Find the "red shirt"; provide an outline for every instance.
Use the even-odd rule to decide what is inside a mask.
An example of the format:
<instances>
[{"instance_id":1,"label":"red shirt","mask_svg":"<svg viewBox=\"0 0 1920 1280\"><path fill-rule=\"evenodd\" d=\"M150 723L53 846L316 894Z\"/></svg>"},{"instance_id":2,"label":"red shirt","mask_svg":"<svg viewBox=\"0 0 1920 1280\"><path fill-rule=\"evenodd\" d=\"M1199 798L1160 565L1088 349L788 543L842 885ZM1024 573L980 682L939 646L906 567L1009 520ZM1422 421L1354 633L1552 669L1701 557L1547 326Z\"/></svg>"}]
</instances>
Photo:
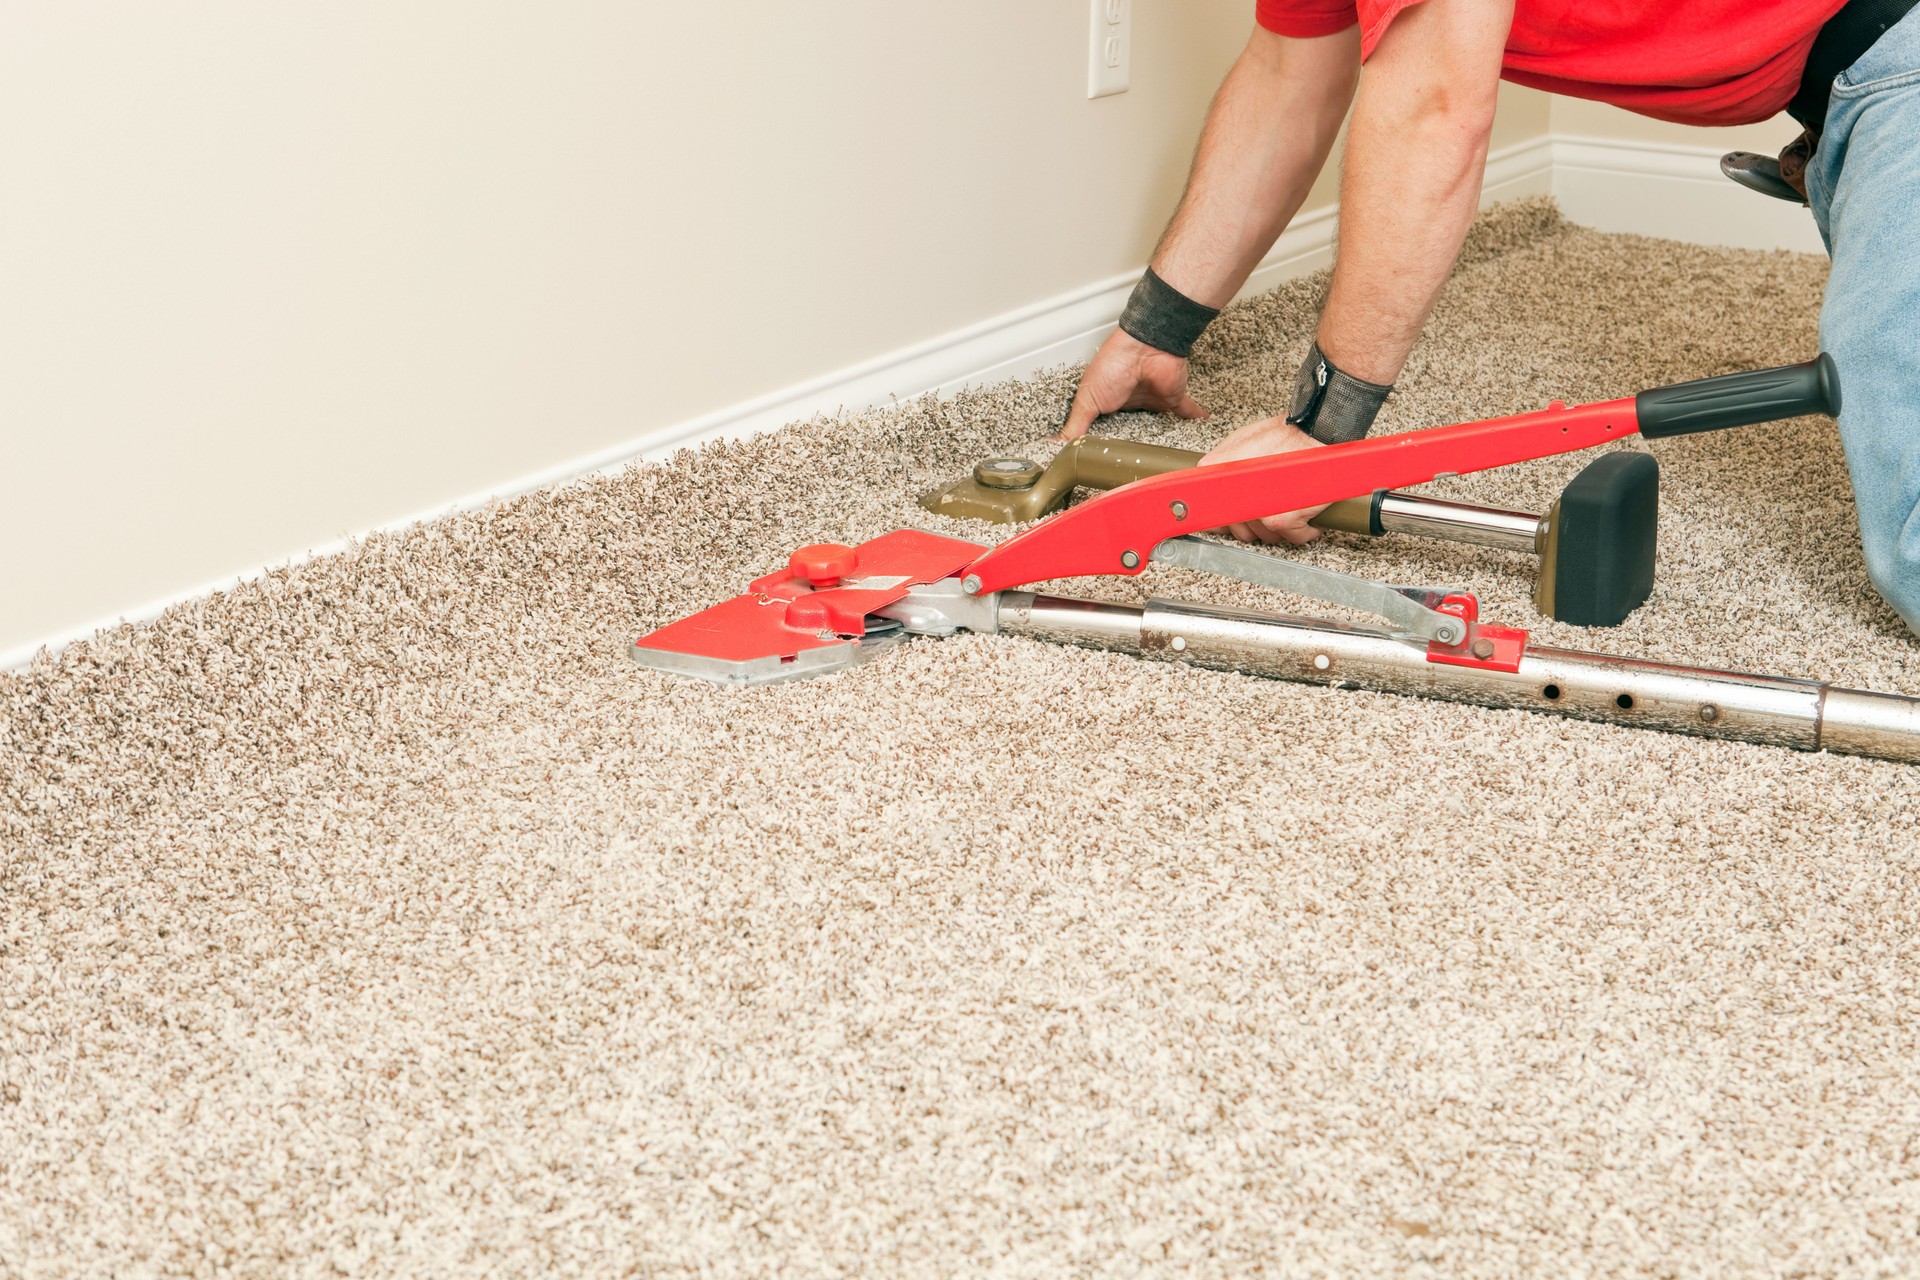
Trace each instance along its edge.
<instances>
[{"instance_id":1,"label":"red shirt","mask_svg":"<svg viewBox=\"0 0 1920 1280\"><path fill-rule=\"evenodd\" d=\"M1503 62L1503 79L1559 94L1608 102L1648 116L1690 124L1725 125L1763 120L1782 110L1794 94L1811 44L1820 26L1843 6L1844 0L1518 0ZM1362 59L1368 57L1396 15L1419 0L1256 0L1257 22L1271 32L1298 37L1329 35L1361 23Z\"/></svg>"}]
</instances>

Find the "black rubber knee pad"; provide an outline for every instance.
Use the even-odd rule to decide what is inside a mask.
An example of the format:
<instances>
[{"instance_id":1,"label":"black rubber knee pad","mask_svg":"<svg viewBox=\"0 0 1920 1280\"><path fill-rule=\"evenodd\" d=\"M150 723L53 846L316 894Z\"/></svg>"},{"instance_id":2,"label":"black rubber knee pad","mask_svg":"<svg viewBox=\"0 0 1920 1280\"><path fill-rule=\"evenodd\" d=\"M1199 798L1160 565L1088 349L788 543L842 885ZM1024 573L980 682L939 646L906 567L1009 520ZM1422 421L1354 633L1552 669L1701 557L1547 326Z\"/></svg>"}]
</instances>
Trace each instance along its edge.
<instances>
[{"instance_id":1,"label":"black rubber knee pad","mask_svg":"<svg viewBox=\"0 0 1920 1280\"><path fill-rule=\"evenodd\" d=\"M1556 504L1554 518L1558 525L1551 562L1541 564L1542 576L1551 575L1552 588L1550 616L1578 626L1616 626L1649 597L1655 574L1658 503L1658 462L1650 453L1618 451L1604 454L1579 473Z\"/></svg>"}]
</instances>

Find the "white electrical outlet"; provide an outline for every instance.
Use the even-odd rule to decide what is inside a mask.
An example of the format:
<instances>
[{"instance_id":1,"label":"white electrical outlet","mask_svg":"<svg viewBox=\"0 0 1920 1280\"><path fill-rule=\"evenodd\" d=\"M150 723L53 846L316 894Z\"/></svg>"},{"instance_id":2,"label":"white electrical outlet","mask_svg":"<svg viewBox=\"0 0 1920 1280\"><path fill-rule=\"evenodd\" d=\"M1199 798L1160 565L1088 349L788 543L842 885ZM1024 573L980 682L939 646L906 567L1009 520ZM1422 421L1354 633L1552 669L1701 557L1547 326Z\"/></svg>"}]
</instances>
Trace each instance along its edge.
<instances>
[{"instance_id":1,"label":"white electrical outlet","mask_svg":"<svg viewBox=\"0 0 1920 1280\"><path fill-rule=\"evenodd\" d=\"M1133 0L1088 0L1090 19L1088 62L1088 98L1096 98L1125 92L1129 88L1132 45L1131 23Z\"/></svg>"}]
</instances>

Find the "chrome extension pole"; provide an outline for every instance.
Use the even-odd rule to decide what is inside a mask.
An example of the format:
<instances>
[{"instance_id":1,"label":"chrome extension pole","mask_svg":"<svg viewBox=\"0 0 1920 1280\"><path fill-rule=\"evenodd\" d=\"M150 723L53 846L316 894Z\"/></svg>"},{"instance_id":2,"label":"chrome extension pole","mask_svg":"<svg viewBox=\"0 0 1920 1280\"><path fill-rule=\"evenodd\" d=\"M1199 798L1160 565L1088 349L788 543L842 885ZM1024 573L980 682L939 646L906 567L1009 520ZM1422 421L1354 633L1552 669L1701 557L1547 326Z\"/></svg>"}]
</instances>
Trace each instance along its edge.
<instances>
[{"instance_id":1,"label":"chrome extension pole","mask_svg":"<svg viewBox=\"0 0 1920 1280\"><path fill-rule=\"evenodd\" d=\"M1423 649L1377 630L1318 620L1213 608L1155 599L1142 608L1009 591L1001 599L997 618L1000 632L1266 677L1545 712L1635 727L1920 763L1920 699L1848 689L1814 681L1681 666L1529 644L1515 673L1428 662Z\"/></svg>"}]
</instances>

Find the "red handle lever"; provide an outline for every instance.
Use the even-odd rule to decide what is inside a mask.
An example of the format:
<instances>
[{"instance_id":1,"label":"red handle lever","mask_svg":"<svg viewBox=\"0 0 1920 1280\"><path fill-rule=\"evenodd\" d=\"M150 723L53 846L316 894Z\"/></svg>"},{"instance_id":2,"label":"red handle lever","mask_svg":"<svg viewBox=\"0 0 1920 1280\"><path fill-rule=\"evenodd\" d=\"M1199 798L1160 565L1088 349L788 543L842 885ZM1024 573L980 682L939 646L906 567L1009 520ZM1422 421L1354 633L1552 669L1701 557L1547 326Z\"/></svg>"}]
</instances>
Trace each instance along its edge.
<instances>
[{"instance_id":1,"label":"red handle lever","mask_svg":"<svg viewBox=\"0 0 1920 1280\"><path fill-rule=\"evenodd\" d=\"M1142 572L1156 546L1167 538L1323 504L1385 488L1396 489L1429 482L1443 473L1463 474L1588 448L1637 433L1635 399L1627 398L1571 408L1556 406L1542 411L1178 471L1136 481L1063 511L988 552L964 570L967 590L979 595L1055 578Z\"/></svg>"}]
</instances>

